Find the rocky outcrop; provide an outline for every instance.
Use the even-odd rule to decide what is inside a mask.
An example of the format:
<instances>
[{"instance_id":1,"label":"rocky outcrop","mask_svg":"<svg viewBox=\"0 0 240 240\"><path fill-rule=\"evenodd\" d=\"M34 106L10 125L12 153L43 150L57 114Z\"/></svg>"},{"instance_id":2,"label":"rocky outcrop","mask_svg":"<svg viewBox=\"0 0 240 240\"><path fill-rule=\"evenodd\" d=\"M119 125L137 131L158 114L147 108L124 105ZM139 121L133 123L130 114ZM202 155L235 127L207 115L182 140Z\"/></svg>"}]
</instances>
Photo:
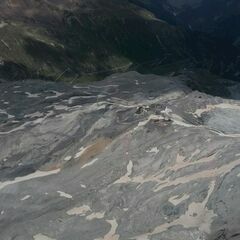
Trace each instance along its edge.
<instances>
[{"instance_id":1,"label":"rocky outcrop","mask_svg":"<svg viewBox=\"0 0 240 240\"><path fill-rule=\"evenodd\" d=\"M238 122L240 111L240 101L227 100L192 91L177 77L161 77L130 72L111 76L99 83L72 86L65 84L38 81L10 82L1 81L0 140L1 144L0 163L0 239L33 240L67 240L131 240L154 240L239 239L240 210L238 206L240 194L239 188L240 178L240 130Z\"/></svg>"}]
</instances>

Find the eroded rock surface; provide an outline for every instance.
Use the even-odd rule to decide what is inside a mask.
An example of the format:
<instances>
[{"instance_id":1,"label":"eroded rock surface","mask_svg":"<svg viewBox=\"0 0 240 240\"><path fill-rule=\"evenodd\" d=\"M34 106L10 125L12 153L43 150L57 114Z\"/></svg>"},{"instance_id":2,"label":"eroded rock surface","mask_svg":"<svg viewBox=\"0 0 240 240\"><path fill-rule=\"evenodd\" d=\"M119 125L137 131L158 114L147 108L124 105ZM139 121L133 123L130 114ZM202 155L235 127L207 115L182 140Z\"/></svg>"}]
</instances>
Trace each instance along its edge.
<instances>
[{"instance_id":1,"label":"eroded rock surface","mask_svg":"<svg viewBox=\"0 0 240 240\"><path fill-rule=\"evenodd\" d=\"M227 100L192 91L176 77L162 77L151 75L141 75L134 72L114 75L101 82L88 85L72 86L61 83L52 83L39 81L11 82L1 82L0 117L0 140L1 144L0 163L0 240L126 240L176 240L239 239L240 210L239 206L240 192L240 129L239 125L240 107L239 101Z\"/></svg>"}]
</instances>

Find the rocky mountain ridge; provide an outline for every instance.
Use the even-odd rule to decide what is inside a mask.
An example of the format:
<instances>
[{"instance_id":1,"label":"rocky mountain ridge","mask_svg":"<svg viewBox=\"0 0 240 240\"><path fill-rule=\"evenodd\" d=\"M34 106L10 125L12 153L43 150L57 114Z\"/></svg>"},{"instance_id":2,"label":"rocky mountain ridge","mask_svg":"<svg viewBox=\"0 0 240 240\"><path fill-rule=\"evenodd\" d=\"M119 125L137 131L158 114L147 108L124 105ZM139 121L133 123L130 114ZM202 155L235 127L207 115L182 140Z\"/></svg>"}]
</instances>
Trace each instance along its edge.
<instances>
[{"instance_id":1,"label":"rocky mountain ridge","mask_svg":"<svg viewBox=\"0 0 240 240\"><path fill-rule=\"evenodd\" d=\"M115 74L98 83L72 86L67 84L33 80L18 82L1 81L0 139L1 143L0 168L0 235L2 239L29 240L64 240L68 239L75 240L155 240L160 239L173 240L194 240L198 239L211 240L239 240L239 220L240 142L240 129L238 125L240 114L240 104L238 100L229 100L194 91L187 87L183 77L164 77L153 75L141 75L135 71L123 74Z\"/></svg>"}]
</instances>

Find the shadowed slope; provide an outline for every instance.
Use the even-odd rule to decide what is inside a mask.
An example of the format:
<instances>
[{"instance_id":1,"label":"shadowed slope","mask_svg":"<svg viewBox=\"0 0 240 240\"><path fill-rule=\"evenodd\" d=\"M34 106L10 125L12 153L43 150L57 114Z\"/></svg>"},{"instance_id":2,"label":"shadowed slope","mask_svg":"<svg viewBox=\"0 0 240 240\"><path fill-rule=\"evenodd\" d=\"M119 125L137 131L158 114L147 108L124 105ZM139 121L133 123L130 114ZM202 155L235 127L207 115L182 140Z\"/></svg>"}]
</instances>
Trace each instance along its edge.
<instances>
[{"instance_id":1,"label":"shadowed slope","mask_svg":"<svg viewBox=\"0 0 240 240\"><path fill-rule=\"evenodd\" d=\"M174 71L184 66L197 65L205 67L213 71L224 73L229 70L229 64L235 69L236 57L235 49L231 47L225 51L222 44L217 44L206 36L201 36L169 24L155 17L153 13L126 1L106 0L86 1L27 1L14 1L9 5L6 0L0 3L1 11L0 15L2 20L0 30L0 37L1 63L0 70L1 76L5 78L18 79L29 77L41 77L46 79L77 81L98 79L115 71L124 71L128 69L144 70L148 71L157 66L159 72L169 72L168 65L174 66L170 71Z\"/></svg>"}]
</instances>

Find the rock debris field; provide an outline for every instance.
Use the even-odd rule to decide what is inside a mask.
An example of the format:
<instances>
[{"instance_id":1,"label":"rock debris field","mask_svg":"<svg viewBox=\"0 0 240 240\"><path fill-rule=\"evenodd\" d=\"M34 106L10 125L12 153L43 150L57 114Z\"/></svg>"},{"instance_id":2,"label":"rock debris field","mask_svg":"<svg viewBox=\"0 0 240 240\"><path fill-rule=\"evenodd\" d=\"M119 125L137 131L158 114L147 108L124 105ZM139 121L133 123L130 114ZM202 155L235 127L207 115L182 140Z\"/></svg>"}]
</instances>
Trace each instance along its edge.
<instances>
[{"instance_id":1,"label":"rock debris field","mask_svg":"<svg viewBox=\"0 0 240 240\"><path fill-rule=\"evenodd\" d=\"M240 239L240 187L240 102L212 96L189 89L178 77L163 77L152 75L141 75L135 72L111 75L101 82L82 85L72 85L34 80L27 80L23 82L13 82L1 81L0 108L0 240L211 240Z\"/></svg>"}]
</instances>

